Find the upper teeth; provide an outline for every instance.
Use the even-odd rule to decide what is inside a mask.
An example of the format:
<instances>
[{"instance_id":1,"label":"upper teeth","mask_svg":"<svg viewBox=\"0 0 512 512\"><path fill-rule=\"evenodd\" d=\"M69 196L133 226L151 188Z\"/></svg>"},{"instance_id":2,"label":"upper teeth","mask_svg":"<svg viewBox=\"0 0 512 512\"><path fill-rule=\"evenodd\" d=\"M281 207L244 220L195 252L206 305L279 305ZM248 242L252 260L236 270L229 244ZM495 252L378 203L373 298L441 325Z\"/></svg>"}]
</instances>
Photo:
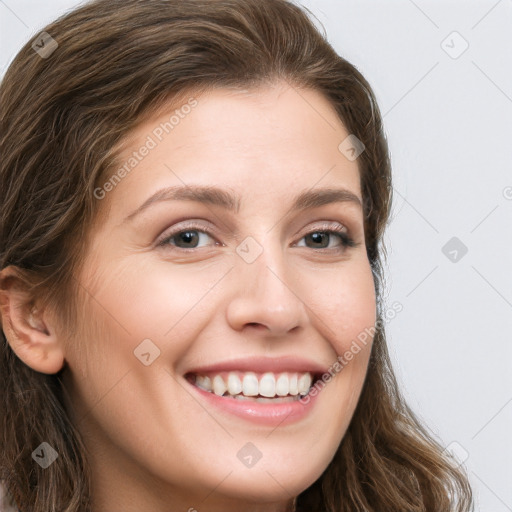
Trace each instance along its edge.
<instances>
[{"instance_id":1,"label":"upper teeth","mask_svg":"<svg viewBox=\"0 0 512 512\"><path fill-rule=\"evenodd\" d=\"M209 376L201 375L196 375L195 380L195 384L202 389L212 392L220 396L224 395L227 391L232 397L241 393L246 396L261 396L271 398L276 396L281 396L305 394L309 391L312 381L312 376L309 372L301 373L281 373L277 375L273 373L269 372L262 374L260 379L254 372L230 372L227 374L217 374Z\"/></svg>"}]
</instances>

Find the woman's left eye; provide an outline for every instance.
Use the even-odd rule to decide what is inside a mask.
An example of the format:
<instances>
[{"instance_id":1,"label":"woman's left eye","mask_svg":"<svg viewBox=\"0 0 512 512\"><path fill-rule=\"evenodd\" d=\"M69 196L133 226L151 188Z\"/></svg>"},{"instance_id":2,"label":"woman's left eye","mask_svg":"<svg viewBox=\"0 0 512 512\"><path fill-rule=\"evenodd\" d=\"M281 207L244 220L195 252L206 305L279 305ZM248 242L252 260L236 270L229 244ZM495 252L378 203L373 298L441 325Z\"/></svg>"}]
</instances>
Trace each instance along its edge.
<instances>
[{"instance_id":1,"label":"woman's left eye","mask_svg":"<svg viewBox=\"0 0 512 512\"><path fill-rule=\"evenodd\" d=\"M339 250L343 250L349 247L355 247L359 244L355 242L342 227L335 226L335 227L323 228L312 230L300 239L296 246L303 246L315 249ZM203 229L197 229L193 227L174 232L157 244L160 246L172 246L181 249L195 249L200 247L201 242L207 244L209 238L215 240L212 234ZM223 245L215 241L214 245ZM337 240L339 243L331 244ZM307 245L309 242L313 246Z\"/></svg>"},{"instance_id":2,"label":"woman's left eye","mask_svg":"<svg viewBox=\"0 0 512 512\"><path fill-rule=\"evenodd\" d=\"M300 240L309 241L313 244L312 248L321 249L328 249L343 250L349 247L354 247L358 245L346 232L336 229L323 229L311 231ZM338 239L338 244L332 246L331 241L335 240ZM299 246L306 246L305 242L304 244L296 244Z\"/></svg>"}]
</instances>

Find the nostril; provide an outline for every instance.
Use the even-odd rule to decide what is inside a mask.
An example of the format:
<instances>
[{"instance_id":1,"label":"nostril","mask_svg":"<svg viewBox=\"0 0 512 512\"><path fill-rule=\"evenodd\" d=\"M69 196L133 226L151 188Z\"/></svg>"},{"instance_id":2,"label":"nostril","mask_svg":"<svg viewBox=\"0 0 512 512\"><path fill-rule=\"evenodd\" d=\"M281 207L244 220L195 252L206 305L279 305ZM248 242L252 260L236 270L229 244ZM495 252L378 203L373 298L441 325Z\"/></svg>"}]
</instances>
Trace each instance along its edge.
<instances>
[{"instance_id":1,"label":"nostril","mask_svg":"<svg viewBox=\"0 0 512 512\"><path fill-rule=\"evenodd\" d=\"M247 323L247 327L248 326L258 329L265 329L265 326L260 323L256 322L249 322L251 323Z\"/></svg>"}]
</instances>

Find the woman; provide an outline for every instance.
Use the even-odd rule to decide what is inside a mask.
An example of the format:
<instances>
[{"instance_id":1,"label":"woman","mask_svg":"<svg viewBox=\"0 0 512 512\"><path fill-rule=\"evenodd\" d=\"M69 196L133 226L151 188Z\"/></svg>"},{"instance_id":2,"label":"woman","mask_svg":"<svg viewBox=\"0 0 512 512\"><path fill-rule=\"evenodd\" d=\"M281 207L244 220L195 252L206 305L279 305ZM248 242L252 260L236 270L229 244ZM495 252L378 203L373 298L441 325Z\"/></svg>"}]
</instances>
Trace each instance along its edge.
<instances>
[{"instance_id":1,"label":"woman","mask_svg":"<svg viewBox=\"0 0 512 512\"><path fill-rule=\"evenodd\" d=\"M391 205L390 162L379 111L369 84L353 66L336 54L300 8L284 0L98 1L84 5L51 24L22 49L6 73L0 91L1 118L1 312L3 339L0 360L2 419L0 476L20 511L155 511L468 511L473 503L465 474L443 455L441 447L403 401L391 368L385 344L381 241Z\"/></svg>"}]
</instances>

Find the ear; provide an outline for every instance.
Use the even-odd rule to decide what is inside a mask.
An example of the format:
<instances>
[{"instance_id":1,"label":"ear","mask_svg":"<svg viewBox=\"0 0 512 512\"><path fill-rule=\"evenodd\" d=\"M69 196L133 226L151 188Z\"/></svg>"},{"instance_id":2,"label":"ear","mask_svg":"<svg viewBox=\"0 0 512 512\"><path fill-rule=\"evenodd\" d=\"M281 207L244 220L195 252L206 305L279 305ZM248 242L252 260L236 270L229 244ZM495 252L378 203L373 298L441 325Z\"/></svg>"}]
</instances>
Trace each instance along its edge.
<instances>
[{"instance_id":1,"label":"ear","mask_svg":"<svg viewBox=\"0 0 512 512\"><path fill-rule=\"evenodd\" d=\"M64 366L64 353L56 335L56 331L49 314L44 308L35 308L36 299L29 292L27 283L14 266L8 266L0 271L0 315L2 329L12 349L23 362L34 370L42 373L51 374L57 373Z\"/></svg>"}]
</instances>

